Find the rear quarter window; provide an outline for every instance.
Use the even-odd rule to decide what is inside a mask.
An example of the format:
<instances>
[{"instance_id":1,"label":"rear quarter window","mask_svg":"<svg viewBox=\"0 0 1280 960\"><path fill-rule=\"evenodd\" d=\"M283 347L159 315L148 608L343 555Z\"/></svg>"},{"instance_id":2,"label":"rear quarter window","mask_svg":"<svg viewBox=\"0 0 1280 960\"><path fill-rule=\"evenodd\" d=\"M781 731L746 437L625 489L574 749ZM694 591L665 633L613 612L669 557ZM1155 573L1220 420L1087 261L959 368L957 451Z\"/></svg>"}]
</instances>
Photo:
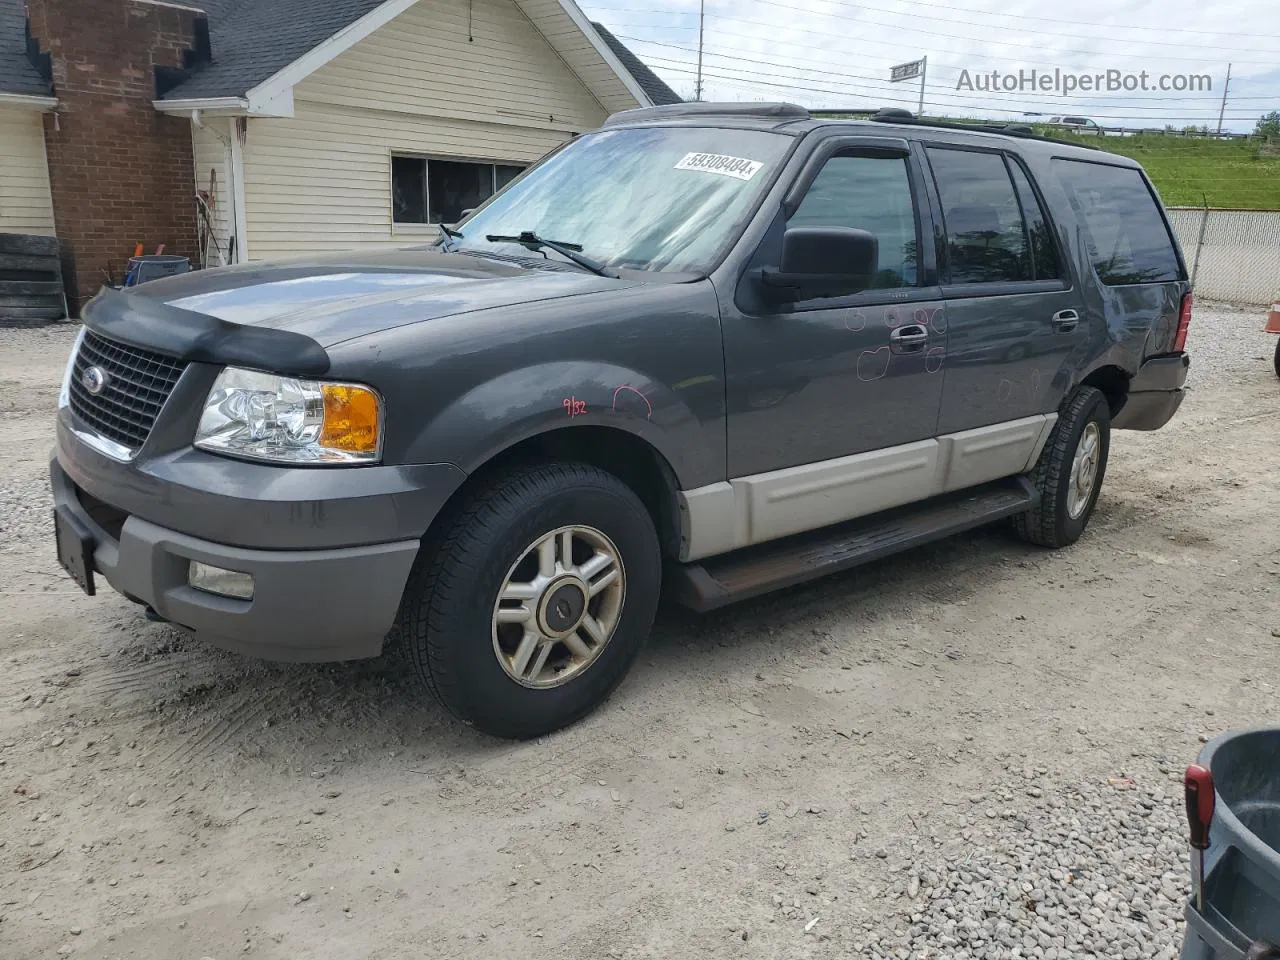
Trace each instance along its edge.
<instances>
[{"instance_id":1,"label":"rear quarter window","mask_svg":"<svg viewBox=\"0 0 1280 960\"><path fill-rule=\"evenodd\" d=\"M1153 194L1141 172L1134 168L1056 158L1052 162L1056 174L1086 235L1094 268L1100 280L1108 286L1175 281L1183 278L1175 246Z\"/></svg>"}]
</instances>

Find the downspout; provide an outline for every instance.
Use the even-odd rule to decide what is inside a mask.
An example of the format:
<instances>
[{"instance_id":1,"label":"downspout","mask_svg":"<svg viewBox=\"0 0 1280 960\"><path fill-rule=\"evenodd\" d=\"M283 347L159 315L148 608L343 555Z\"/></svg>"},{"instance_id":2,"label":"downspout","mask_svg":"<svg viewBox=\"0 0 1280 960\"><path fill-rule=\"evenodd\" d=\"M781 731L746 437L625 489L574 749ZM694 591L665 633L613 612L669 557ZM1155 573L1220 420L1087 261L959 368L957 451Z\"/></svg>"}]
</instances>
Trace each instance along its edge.
<instances>
[{"instance_id":1,"label":"downspout","mask_svg":"<svg viewBox=\"0 0 1280 960\"><path fill-rule=\"evenodd\" d=\"M227 188L232 208L232 238L234 242L231 263L247 263L247 248L245 239L247 231L243 185L244 181L242 145L235 133L235 127L243 118L230 117L232 135L228 137L214 125L206 124L199 109L191 111L191 121L194 126L208 131L220 140L224 147L224 159L227 172Z\"/></svg>"},{"instance_id":2,"label":"downspout","mask_svg":"<svg viewBox=\"0 0 1280 960\"><path fill-rule=\"evenodd\" d=\"M232 117L231 122L232 134L230 142L230 169L229 180L231 189L236 235L235 263L247 263L249 259L247 220L247 210L244 187L245 181L243 148L247 135L247 117Z\"/></svg>"},{"instance_id":3,"label":"downspout","mask_svg":"<svg viewBox=\"0 0 1280 960\"><path fill-rule=\"evenodd\" d=\"M199 110L191 110L191 126L214 134L223 145L223 164L227 170L227 194L232 204L232 236L228 237L228 241L232 241L232 256L229 261L233 264L242 264L241 253L243 242L241 186L243 182L243 167L237 176L236 155L236 138L225 136L216 123L205 123L204 114ZM197 171L196 180L196 189L200 189L200 176ZM195 143L192 143L192 152L195 152Z\"/></svg>"}]
</instances>

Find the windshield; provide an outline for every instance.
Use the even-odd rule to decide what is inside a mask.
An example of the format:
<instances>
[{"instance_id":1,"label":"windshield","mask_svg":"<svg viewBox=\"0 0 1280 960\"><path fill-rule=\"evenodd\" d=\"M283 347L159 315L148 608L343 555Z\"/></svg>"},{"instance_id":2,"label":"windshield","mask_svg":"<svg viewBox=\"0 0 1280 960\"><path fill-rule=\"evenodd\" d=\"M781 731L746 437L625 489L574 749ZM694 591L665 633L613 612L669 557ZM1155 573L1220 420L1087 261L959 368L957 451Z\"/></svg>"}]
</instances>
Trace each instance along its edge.
<instances>
[{"instance_id":1,"label":"windshield","mask_svg":"<svg viewBox=\"0 0 1280 960\"><path fill-rule=\"evenodd\" d=\"M486 236L516 236L527 230L544 239L579 246L582 253L613 268L677 272L706 272L736 235L793 139L768 132L705 128L658 128L618 129L583 136L529 171L458 227L463 237L454 241L453 249L510 254L528 254L519 244L486 241Z\"/></svg>"}]
</instances>

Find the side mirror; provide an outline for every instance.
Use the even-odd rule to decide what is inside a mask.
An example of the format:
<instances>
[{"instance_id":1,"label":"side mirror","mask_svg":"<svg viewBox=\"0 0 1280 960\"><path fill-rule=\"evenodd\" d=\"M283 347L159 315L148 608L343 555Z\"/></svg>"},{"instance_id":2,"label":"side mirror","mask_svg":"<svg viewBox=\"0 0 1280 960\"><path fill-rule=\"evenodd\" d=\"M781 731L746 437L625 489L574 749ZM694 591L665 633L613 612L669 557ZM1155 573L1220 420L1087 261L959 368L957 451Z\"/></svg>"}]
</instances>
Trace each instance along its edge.
<instances>
[{"instance_id":1,"label":"side mirror","mask_svg":"<svg viewBox=\"0 0 1280 960\"><path fill-rule=\"evenodd\" d=\"M789 301L848 295L866 289L871 283L878 269L878 241L874 235L865 230L834 226L788 228L783 235L783 250L779 268L763 267L760 277L761 283L775 298Z\"/></svg>"}]
</instances>

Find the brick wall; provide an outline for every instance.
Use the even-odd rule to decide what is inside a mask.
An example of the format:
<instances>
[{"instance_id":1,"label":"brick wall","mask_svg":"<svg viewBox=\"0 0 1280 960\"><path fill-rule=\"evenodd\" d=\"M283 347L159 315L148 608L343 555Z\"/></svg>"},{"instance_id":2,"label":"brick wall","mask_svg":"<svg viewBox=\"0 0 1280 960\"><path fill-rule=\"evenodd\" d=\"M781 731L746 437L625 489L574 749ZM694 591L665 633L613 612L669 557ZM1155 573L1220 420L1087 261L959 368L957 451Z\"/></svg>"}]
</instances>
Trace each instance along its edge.
<instances>
[{"instance_id":1,"label":"brick wall","mask_svg":"<svg viewBox=\"0 0 1280 960\"><path fill-rule=\"evenodd\" d=\"M182 66L183 51L192 46L198 10L146 0L26 0L30 29L42 51L50 54L58 109L45 117L46 144L57 234L70 251L75 270L75 309L98 290L108 267L121 279L136 243L141 241L149 254L162 242L166 252L195 257L197 248L190 124L186 119L159 114L155 109L155 66Z\"/></svg>"}]
</instances>

